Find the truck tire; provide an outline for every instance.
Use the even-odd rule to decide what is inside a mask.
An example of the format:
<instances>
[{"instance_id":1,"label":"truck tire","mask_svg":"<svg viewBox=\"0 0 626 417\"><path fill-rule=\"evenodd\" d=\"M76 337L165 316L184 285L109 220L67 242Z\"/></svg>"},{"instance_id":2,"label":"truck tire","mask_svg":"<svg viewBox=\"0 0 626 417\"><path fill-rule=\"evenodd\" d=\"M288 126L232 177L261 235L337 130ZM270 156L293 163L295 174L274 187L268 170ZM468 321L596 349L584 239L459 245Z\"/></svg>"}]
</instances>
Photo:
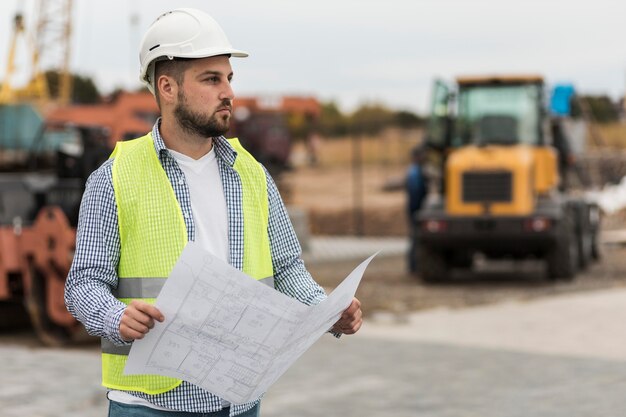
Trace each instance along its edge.
<instances>
[{"instance_id":1,"label":"truck tire","mask_svg":"<svg viewBox=\"0 0 626 417\"><path fill-rule=\"evenodd\" d=\"M591 255L593 260L596 261L600 260L602 257L602 253L600 247L600 245L598 239L598 231L593 229L591 239L592 240Z\"/></svg>"},{"instance_id":2,"label":"truck tire","mask_svg":"<svg viewBox=\"0 0 626 417\"><path fill-rule=\"evenodd\" d=\"M418 250L419 252L419 262L418 267L422 281L429 283L434 283L446 281L448 278L449 271L445 256L441 251L435 250L421 245Z\"/></svg>"},{"instance_id":3,"label":"truck tire","mask_svg":"<svg viewBox=\"0 0 626 417\"><path fill-rule=\"evenodd\" d=\"M578 265L581 270L585 270L591 262L593 255L593 233L590 218L589 206L585 202L580 202L577 206L576 217L577 225L576 229L577 233L578 247L578 258L579 260Z\"/></svg>"},{"instance_id":4,"label":"truck tire","mask_svg":"<svg viewBox=\"0 0 626 417\"><path fill-rule=\"evenodd\" d=\"M595 205L590 206L590 215L591 237L591 255L593 260L596 261L600 260L602 257L601 246L599 240L598 241L600 227L601 215L598 206L594 204Z\"/></svg>"},{"instance_id":5,"label":"truck tire","mask_svg":"<svg viewBox=\"0 0 626 417\"><path fill-rule=\"evenodd\" d=\"M579 252L578 254L579 243L576 232L576 225L573 214L568 211L560 223L556 241L554 247L549 251L547 256L548 276L554 280L560 279L567 280L573 279L577 271L579 262Z\"/></svg>"}]
</instances>

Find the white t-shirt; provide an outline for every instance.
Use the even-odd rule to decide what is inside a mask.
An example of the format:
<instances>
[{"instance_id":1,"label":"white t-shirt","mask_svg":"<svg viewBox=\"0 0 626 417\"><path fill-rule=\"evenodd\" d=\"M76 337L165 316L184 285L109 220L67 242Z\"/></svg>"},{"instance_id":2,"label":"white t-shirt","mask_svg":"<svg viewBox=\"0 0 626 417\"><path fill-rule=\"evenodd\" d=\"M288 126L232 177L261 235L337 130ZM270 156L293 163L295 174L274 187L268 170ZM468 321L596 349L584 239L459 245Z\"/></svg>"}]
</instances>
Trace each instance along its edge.
<instances>
[{"instance_id":1,"label":"white t-shirt","mask_svg":"<svg viewBox=\"0 0 626 417\"><path fill-rule=\"evenodd\" d=\"M201 247L220 259L228 263L230 255L228 233L228 219L226 201L214 149L212 148L210 152L197 160L172 150L169 151L178 163L184 174L190 192L192 209L195 227L195 242L201 245Z\"/></svg>"},{"instance_id":2,"label":"white t-shirt","mask_svg":"<svg viewBox=\"0 0 626 417\"><path fill-rule=\"evenodd\" d=\"M201 247L225 262L229 262L230 255L228 233L228 220L227 207L215 152L213 147L210 152L197 160L173 150L169 150L183 172L189 189L192 211L195 227L195 242L201 245ZM155 405L145 400L121 391L112 390L108 394L109 399L120 403L141 405L160 410L169 410ZM226 407L230 404L222 399L222 406Z\"/></svg>"}]
</instances>

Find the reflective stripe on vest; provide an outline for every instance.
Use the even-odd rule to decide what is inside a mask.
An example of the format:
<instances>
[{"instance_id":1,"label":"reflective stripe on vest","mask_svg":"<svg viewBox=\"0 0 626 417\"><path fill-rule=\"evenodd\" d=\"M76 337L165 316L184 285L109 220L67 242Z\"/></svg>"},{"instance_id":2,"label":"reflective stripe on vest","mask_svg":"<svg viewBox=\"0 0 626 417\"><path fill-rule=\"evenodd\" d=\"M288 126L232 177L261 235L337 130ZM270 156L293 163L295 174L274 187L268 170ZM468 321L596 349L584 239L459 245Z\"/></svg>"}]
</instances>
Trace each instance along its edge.
<instances>
[{"instance_id":1,"label":"reflective stripe on vest","mask_svg":"<svg viewBox=\"0 0 626 417\"><path fill-rule=\"evenodd\" d=\"M155 151L152 135L148 134L142 138L118 143L112 155L115 159L112 168L114 190L117 206L121 249L118 267L118 287L113 294L126 304L137 298L152 304L166 278L150 278L168 276L187 242L187 231L181 210L172 187ZM232 168L239 177L242 189L242 208L244 231L243 272L256 279L268 284L273 283L273 268L269 243L268 228L269 212L265 172L261 166L239 143L237 139L228 139L238 155ZM103 368L103 385L112 389L158 394L171 390L183 382L174 378L152 375L123 375L129 347L118 347L103 340L102 360Z\"/></svg>"},{"instance_id":2,"label":"reflective stripe on vest","mask_svg":"<svg viewBox=\"0 0 626 417\"><path fill-rule=\"evenodd\" d=\"M112 290L113 295L117 298L126 298L130 299L141 298L157 298L167 278L133 278L129 279L120 279L118 286L115 290ZM263 278L257 281L274 288L274 276Z\"/></svg>"}]
</instances>

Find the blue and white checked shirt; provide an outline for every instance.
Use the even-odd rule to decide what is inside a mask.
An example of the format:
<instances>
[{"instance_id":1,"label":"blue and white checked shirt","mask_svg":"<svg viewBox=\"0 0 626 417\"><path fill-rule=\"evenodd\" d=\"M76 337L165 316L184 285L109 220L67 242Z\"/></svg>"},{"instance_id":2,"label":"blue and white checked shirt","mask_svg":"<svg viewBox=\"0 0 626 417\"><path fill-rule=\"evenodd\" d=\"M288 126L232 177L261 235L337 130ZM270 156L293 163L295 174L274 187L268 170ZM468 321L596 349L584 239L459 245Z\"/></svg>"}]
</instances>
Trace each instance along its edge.
<instances>
[{"instance_id":1,"label":"blue and white checked shirt","mask_svg":"<svg viewBox=\"0 0 626 417\"><path fill-rule=\"evenodd\" d=\"M119 345L128 344L122 340L119 331L120 322L125 306L111 294L111 289L118 286L117 268L120 256L120 245L117 210L112 181L112 160L108 160L89 177L82 200L78 224L75 255L66 283L65 302L71 314L84 324L89 334L106 338ZM269 234L276 289L308 305L317 304L326 297L322 288L312 279L301 259L301 248L275 184L267 173L267 181L269 205ZM243 226L242 187L239 176L233 168L237 153L223 137L215 138L213 142L227 204L230 259L232 266L241 270L243 263ZM222 408L220 398L190 383L184 382L178 387L160 395L150 395L139 392L129 392L159 406L179 411L203 413L217 411ZM176 161L166 148L159 131L160 119L152 129L155 148L161 163L171 183L185 219L189 241L195 241L195 228L191 208L190 193L183 173ZM253 407L259 400L250 403L231 406L231 416L239 414Z\"/></svg>"}]
</instances>

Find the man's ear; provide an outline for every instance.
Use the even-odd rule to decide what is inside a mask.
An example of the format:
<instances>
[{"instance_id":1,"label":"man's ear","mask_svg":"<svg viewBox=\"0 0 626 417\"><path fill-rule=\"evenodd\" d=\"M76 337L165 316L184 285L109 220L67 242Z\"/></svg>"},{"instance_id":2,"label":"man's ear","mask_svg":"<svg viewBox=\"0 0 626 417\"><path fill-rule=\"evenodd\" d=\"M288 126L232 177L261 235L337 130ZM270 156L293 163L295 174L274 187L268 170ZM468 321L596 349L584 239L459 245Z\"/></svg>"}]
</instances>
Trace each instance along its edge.
<instances>
[{"instance_id":1,"label":"man's ear","mask_svg":"<svg viewBox=\"0 0 626 417\"><path fill-rule=\"evenodd\" d=\"M176 82L173 78L166 75L162 75L157 79L156 86L157 90L158 88L160 101L163 103L173 103L178 93L178 86Z\"/></svg>"}]
</instances>

